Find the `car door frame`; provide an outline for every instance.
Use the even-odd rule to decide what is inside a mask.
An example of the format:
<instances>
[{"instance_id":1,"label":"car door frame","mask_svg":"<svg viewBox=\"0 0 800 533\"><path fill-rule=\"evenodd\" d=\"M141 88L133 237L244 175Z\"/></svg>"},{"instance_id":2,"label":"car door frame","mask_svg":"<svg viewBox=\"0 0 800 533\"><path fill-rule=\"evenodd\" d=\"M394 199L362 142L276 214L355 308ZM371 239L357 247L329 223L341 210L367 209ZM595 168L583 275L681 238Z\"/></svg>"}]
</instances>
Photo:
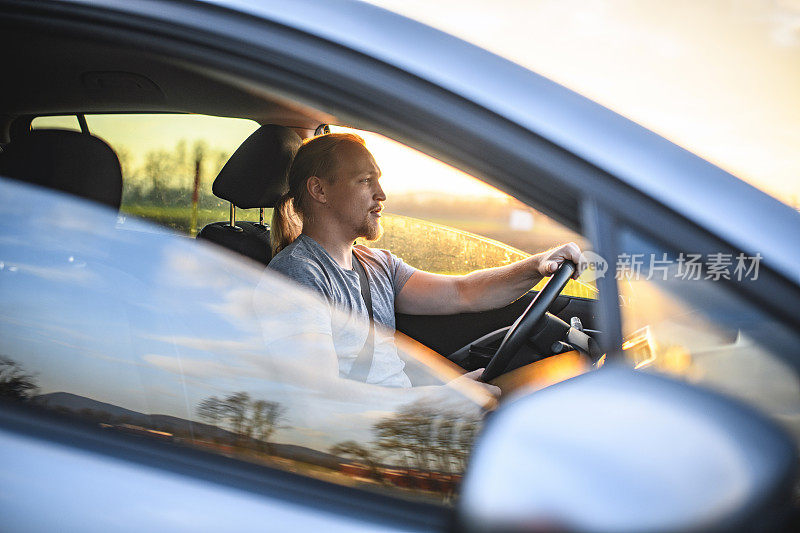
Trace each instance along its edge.
<instances>
[{"instance_id":1,"label":"car door frame","mask_svg":"<svg viewBox=\"0 0 800 533\"><path fill-rule=\"evenodd\" d=\"M151 54L167 54L209 72L224 74L232 84L256 86L291 95L314 106L333 109L359 127L380 131L489 182L589 238L603 257L617 257L617 230L624 222L667 244L702 253L736 251L734 246L594 164L578 156L562 144L470 99L470 92L448 88L334 40L274 20L267 20L214 5L149 1L133 4L115 0L101 0L93 3L43 2L31 3L3 0L0 5L3 24L30 25L92 38L99 42L135 44ZM800 287L766 264L758 283L730 285L787 326L800 327ZM612 275L599 282L602 306L601 321L604 347L609 351L621 346L621 330L616 284ZM559 106L569 105L568 89L548 87L539 94L543 102ZM376 517L395 499L374 496L363 513ZM420 526L411 503L397 512L410 524ZM672 227L670 235L653 234L653 228ZM449 513L443 510L435 522L445 523ZM497 64L496 75L503 77L505 64ZM780 306L772 297L782 294Z\"/></svg>"}]
</instances>

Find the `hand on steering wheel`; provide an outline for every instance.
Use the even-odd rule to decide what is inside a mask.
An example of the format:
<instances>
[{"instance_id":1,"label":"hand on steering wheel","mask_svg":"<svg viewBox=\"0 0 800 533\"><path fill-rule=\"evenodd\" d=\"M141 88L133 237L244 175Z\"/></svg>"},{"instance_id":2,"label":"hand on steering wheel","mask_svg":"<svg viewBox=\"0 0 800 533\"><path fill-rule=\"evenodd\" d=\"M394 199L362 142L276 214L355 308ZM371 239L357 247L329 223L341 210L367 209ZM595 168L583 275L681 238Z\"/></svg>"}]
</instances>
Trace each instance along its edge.
<instances>
[{"instance_id":1,"label":"hand on steering wheel","mask_svg":"<svg viewBox=\"0 0 800 533\"><path fill-rule=\"evenodd\" d=\"M576 264L568 260L563 262L526 309L514 323L508 331L497 351L488 364L481 377L482 381L487 382L504 373L509 365L513 357L530 336L534 329L574 274L576 269Z\"/></svg>"}]
</instances>

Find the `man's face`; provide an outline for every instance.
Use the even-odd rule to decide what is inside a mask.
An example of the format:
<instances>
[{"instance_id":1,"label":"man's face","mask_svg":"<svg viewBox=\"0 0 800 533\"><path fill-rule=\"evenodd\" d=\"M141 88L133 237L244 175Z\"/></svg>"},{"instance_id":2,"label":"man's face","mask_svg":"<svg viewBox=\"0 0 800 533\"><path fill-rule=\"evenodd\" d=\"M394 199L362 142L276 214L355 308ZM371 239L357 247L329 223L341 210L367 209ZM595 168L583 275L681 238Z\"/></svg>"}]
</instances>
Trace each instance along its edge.
<instances>
[{"instance_id":1,"label":"man's face","mask_svg":"<svg viewBox=\"0 0 800 533\"><path fill-rule=\"evenodd\" d=\"M357 237L363 237L369 240L376 240L382 235L383 229L380 223L381 214L386 197L379 183L381 172L370 152L361 145L349 144L343 147L338 155L339 159L336 178L327 187L329 208L334 209L343 225L354 232Z\"/></svg>"}]
</instances>

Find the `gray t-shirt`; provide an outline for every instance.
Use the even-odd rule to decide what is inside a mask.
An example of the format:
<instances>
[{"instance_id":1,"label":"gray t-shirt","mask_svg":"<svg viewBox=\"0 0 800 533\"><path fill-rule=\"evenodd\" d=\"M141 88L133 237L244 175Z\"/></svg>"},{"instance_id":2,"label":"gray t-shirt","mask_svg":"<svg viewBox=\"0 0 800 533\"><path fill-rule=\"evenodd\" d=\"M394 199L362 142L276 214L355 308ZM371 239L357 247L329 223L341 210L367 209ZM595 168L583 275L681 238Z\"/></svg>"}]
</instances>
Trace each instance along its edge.
<instances>
[{"instance_id":1,"label":"gray t-shirt","mask_svg":"<svg viewBox=\"0 0 800 533\"><path fill-rule=\"evenodd\" d=\"M267 267L285 275L297 282L320 293L335 307L346 312L321 313L319 309L309 309L303 327L304 331L331 335L338 359L340 376L347 376L367 338L369 327L366 305L361 294L359 278L356 271L343 269L319 243L302 233L297 239L274 257ZM376 327L373 362L366 383L400 387L412 386L404 371L404 363L398 356L393 336L395 324L394 307L395 298L416 269L408 265L388 251L356 245L353 250L363 265L369 279L375 322L387 328Z\"/></svg>"}]
</instances>

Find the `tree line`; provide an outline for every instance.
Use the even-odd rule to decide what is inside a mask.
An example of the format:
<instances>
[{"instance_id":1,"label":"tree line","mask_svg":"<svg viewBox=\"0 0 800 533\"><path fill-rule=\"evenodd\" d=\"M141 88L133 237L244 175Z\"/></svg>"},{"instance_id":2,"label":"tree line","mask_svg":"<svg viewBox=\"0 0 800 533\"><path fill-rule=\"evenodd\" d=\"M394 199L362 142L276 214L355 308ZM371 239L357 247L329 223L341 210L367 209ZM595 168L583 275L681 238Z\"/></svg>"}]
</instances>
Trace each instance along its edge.
<instances>
[{"instance_id":1,"label":"tree line","mask_svg":"<svg viewBox=\"0 0 800 533\"><path fill-rule=\"evenodd\" d=\"M154 149L146 152L137 160L126 146L115 146L122 170L124 186L123 193L123 205L163 206L176 205L191 206L195 179L199 172L198 195L198 204L200 208L213 208L218 206L219 201L211 192L211 184L220 170L228 160L230 153L217 147L210 147L206 141L198 140L190 144L184 139L180 139L172 150L162 149Z\"/></svg>"},{"instance_id":2,"label":"tree line","mask_svg":"<svg viewBox=\"0 0 800 533\"><path fill-rule=\"evenodd\" d=\"M481 426L481 419L435 408L423 402L415 402L380 420L373 425L374 440L360 444L351 440L338 443L330 448L330 453L348 457L367 466L372 472L377 472L379 465L394 465L412 470L460 475L464 472L471 448Z\"/></svg>"}]
</instances>

